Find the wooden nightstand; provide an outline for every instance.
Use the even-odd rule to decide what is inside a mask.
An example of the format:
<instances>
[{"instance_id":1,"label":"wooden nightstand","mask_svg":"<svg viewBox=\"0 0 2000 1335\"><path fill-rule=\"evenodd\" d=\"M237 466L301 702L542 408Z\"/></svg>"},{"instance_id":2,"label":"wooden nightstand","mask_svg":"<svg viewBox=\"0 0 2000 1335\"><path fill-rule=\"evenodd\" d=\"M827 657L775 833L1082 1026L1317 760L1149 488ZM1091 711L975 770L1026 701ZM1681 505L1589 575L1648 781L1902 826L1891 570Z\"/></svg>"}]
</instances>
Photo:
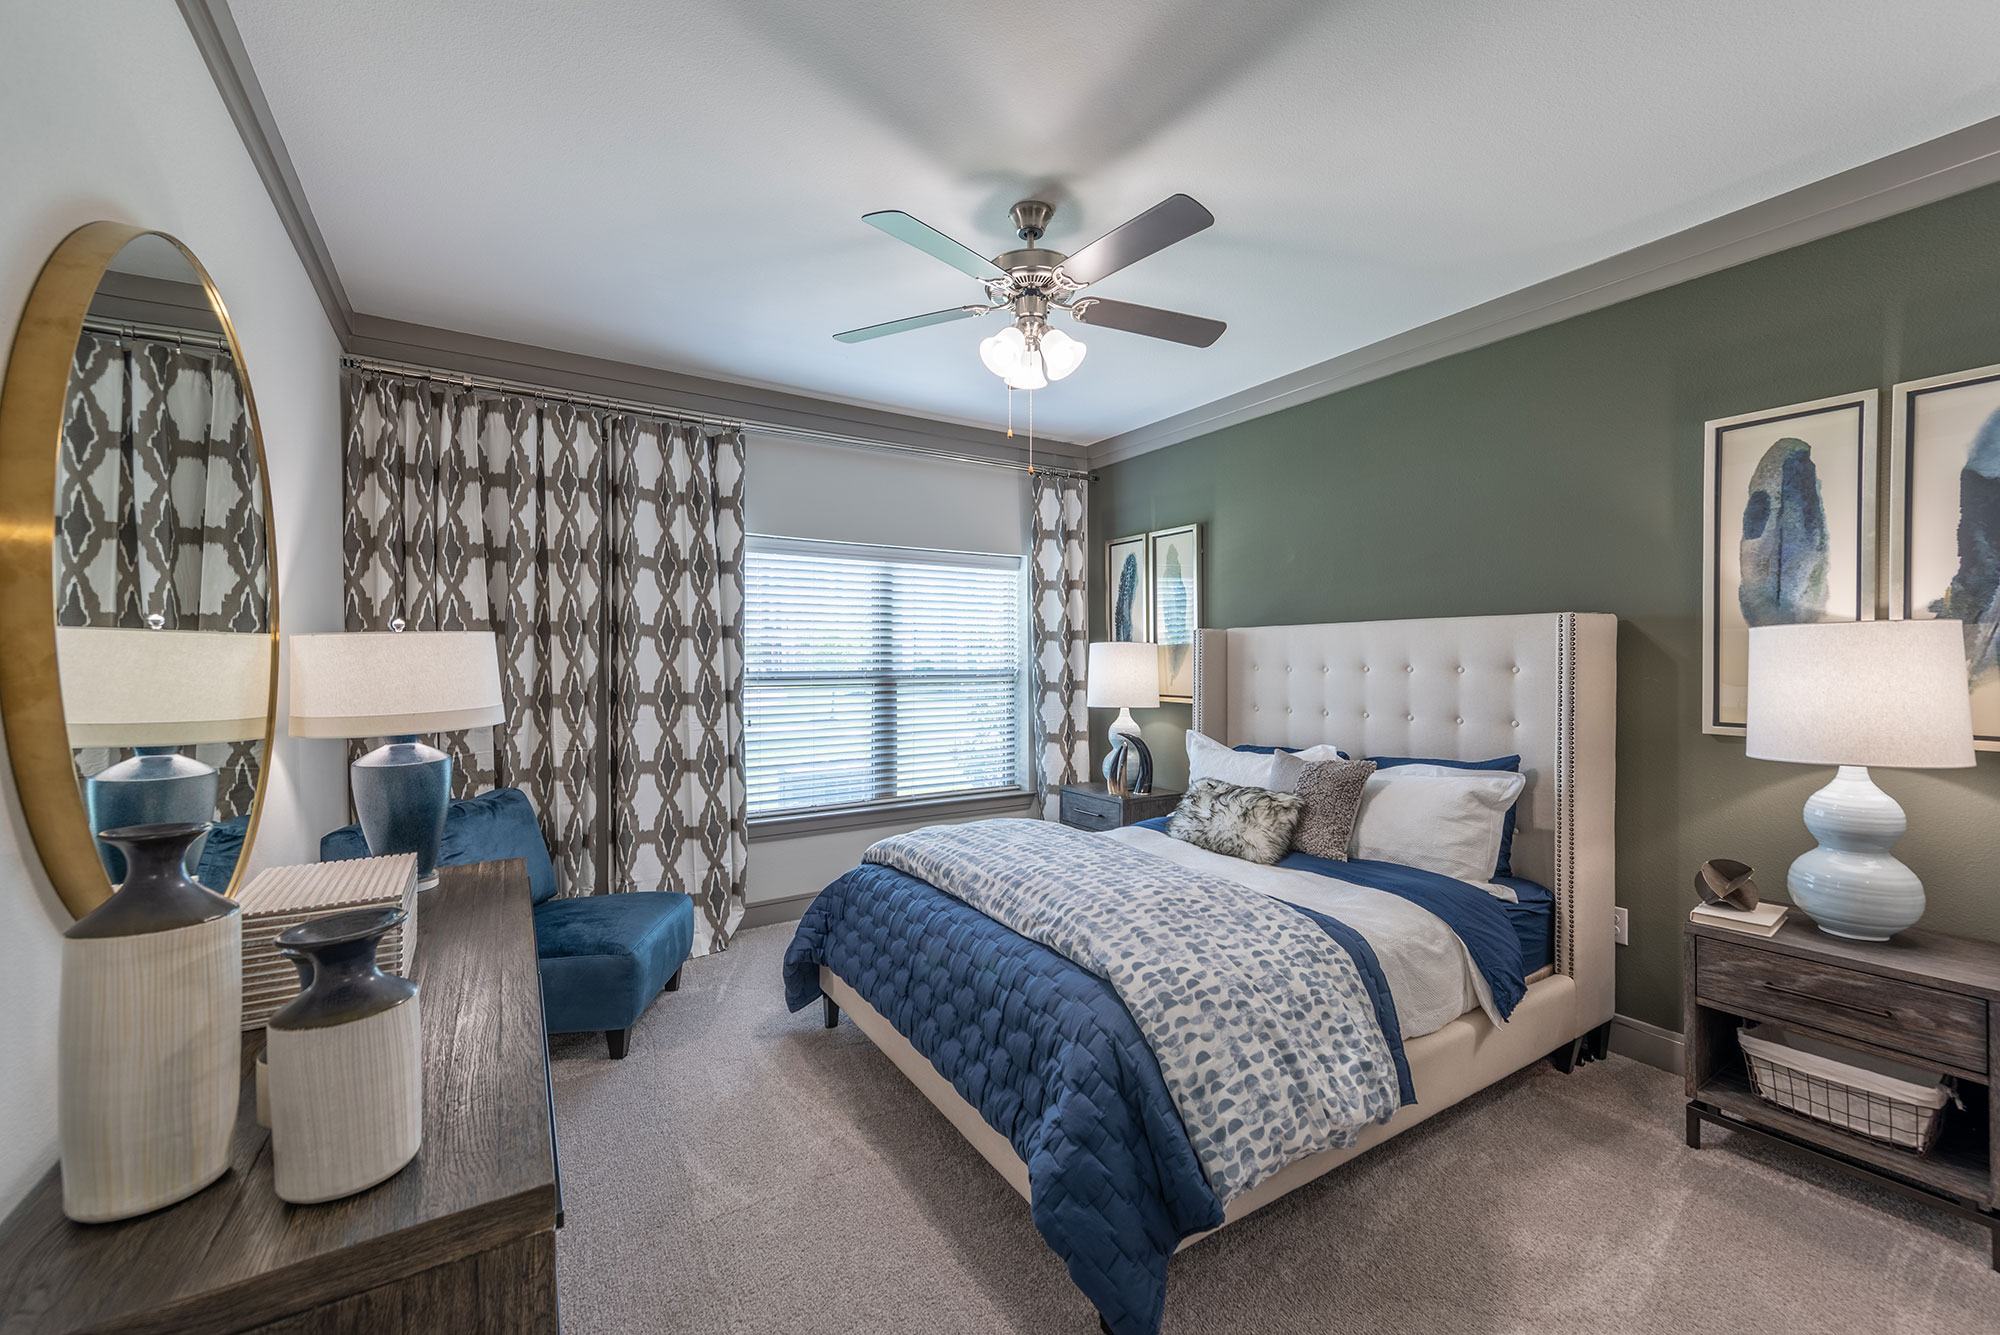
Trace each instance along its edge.
<instances>
[{"instance_id":1,"label":"wooden nightstand","mask_svg":"<svg viewBox=\"0 0 2000 1335\"><path fill-rule=\"evenodd\" d=\"M1889 1189L1957 1213L1990 1229L1995 1270L2000 1270L2000 1186L1994 1171L2000 1155L2000 1103L1990 1092L2000 1061L2000 945L1918 930L1905 931L1886 944L1833 938L1795 915L1770 939L1690 922L1684 933L1685 1055L1688 1145L1699 1149L1702 1121L1789 1145ZM1736 1030L1747 1020L1770 1022L1809 1036L1953 1076L1964 1108L1947 1105L1937 1147L1926 1155L1861 1136L1766 1103L1751 1088Z\"/></svg>"},{"instance_id":2,"label":"wooden nightstand","mask_svg":"<svg viewBox=\"0 0 2000 1335\"><path fill-rule=\"evenodd\" d=\"M1179 792L1155 791L1136 796L1122 796L1111 792L1103 782L1082 785L1064 785L1061 789L1061 823L1080 829L1098 831L1118 828L1171 813L1183 795Z\"/></svg>"}]
</instances>

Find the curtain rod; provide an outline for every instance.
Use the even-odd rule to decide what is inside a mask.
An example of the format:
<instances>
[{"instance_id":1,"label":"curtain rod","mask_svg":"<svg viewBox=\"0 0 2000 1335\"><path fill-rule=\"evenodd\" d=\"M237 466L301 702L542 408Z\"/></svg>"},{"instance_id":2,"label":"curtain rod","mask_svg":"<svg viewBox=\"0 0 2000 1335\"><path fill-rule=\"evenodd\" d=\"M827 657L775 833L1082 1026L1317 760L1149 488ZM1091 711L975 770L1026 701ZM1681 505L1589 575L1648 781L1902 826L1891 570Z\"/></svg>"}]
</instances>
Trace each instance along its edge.
<instances>
[{"instance_id":1,"label":"curtain rod","mask_svg":"<svg viewBox=\"0 0 2000 1335\"><path fill-rule=\"evenodd\" d=\"M744 418L724 418L638 400L595 395L543 385L453 371L344 353L340 359L342 366L440 383L584 405L684 422L742 429L845 446L896 452L949 461L1069 478L1096 480L1095 473L1075 469L1027 464L914 445L910 445Z\"/></svg>"},{"instance_id":2,"label":"curtain rod","mask_svg":"<svg viewBox=\"0 0 2000 1335\"><path fill-rule=\"evenodd\" d=\"M141 337L162 342L171 341L224 351L229 351L228 339L221 334L128 320L117 320L87 315L83 322L84 331L126 338Z\"/></svg>"}]
</instances>

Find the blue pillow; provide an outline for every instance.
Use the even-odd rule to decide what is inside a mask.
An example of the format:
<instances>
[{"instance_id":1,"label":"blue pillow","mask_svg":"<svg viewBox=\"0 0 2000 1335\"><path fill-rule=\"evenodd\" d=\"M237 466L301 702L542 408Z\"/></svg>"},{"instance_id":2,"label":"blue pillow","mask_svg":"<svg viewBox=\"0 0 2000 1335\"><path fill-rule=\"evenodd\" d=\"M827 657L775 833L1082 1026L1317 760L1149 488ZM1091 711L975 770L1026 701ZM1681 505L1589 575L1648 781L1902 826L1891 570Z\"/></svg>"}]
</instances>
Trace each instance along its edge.
<instances>
[{"instance_id":1,"label":"blue pillow","mask_svg":"<svg viewBox=\"0 0 2000 1335\"><path fill-rule=\"evenodd\" d=\"M1233 751L1261 754L1270 754L1281 751L1290 754L1295 754L1303 748L1243 744L1232 747ZM1352 759L1347 753L1336 748L1336 755L1343 760Z\"/></svg>"},{"instance_id":2,"label":"blue pillow","mask_svg":"<svg viewBox=\"0 0 2000 1335\"><path fill-rule=\"evenodd\" d=\"M1371 757L1379 770L1410 764L1422 764L1466 770L1520 772L1520 756L1515 754L1482 761L1467 761L1437 758L1401 757ZM1504 817L1495 877L1511 876L1511 845L1516 827L1517 798Z\"/></svg>"}]
</instances>

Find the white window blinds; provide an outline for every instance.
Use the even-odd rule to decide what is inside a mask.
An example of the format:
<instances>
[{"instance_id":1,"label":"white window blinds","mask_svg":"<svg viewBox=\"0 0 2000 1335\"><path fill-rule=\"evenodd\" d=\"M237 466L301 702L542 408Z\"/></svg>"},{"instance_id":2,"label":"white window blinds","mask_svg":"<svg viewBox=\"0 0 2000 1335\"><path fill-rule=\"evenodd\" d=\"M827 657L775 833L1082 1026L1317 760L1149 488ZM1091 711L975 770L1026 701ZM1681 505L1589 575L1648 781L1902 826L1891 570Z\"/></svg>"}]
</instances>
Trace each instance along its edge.
<instances>
[{"instance_id":1,"label":"white window blinds","mask_svg":"<svg viewBox=\"0 0 2000 1335\"><path fill-rule=\"evenodd\" d=\"M1020 790L1021 759L1024 596L1020 558L750 537L745 557L745 765L750 817L945 795Z\"/></svg>"}]
</instances>

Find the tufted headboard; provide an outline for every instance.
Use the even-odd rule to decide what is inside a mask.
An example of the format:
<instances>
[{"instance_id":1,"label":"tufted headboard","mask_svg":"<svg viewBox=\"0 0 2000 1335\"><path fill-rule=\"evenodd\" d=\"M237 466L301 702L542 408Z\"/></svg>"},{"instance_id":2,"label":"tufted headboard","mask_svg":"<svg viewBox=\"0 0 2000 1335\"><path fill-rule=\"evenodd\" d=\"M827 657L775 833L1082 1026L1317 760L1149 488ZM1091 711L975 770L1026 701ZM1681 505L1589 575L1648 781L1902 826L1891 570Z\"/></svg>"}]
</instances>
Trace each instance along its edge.
<instances>
[{"instance_id":1,"label":"tufted headboard","mask_svg":"<svg viewBox=\"0 0 2000 1335\"><path fill-rule=\"evenodd\" d=\"M1357 757L1389 755L1478 760L1518 753L1528 781L1519 806L1512 860L1516 874L1549 885L1557 900L1556 969L1576 981L1582 1029L1610 1020L1613 1012L1616 618L1608 614L1552 613L1198 630L1195 647L1194 729L1222 743L1294 746L1333 743Z\"/></svg>"}]
</instances>

